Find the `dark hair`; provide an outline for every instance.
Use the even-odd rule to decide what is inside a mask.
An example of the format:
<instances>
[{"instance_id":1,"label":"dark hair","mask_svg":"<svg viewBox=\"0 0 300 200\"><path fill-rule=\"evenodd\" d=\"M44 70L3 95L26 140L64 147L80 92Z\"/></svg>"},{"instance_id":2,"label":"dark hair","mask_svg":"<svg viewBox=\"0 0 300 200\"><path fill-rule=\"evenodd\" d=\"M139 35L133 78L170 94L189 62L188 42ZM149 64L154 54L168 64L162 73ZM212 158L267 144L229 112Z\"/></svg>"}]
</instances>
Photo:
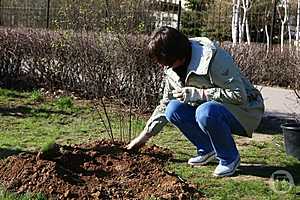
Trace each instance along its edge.
<instances>
[{"instance_id":1,"label":"dark hair","mask_svg":"<svg viewBox=\"0 0 300 200\"><path fill-rule=\"evenodd\" d=\"M164 26L154 32L151 37L149 43L147 47L147 51L148 51L150 57L156 60L160 63L165 65L170 66L178 59L182 59L188 56L188 55L190 51L190 43L187 37L182 33L172 27Z\"/></svg>"}]
</instances>

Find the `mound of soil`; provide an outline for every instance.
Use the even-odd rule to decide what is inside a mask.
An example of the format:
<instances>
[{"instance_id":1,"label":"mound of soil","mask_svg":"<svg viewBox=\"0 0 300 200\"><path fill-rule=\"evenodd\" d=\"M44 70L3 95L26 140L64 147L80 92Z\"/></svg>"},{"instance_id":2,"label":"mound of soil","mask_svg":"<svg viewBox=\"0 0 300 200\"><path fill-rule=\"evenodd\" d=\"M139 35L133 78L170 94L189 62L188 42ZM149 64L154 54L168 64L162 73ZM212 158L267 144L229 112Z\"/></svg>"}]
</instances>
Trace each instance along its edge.
<instances>
[{"instance_id":1,"label":"mound of soil","mask_svg":"<svg viewBox=\"0 0 300 200\"><path fill-rule=\"evenodd\" d=\"M0 180L4 187L11 191L19 193L29 192L45 194L49 199L146 199L152 197L159 197L162 199L199 199L200 195L194 187L186 183L174 174L166 171L163 169L165 161L171 158L171 154L166 150L156 146L146 147L138 151L132 152L127 151L122 143L113 143L106 141L98 141L88 144L84 144L67 146L63 146L55 144L51 150L46 153L22 153L18 155L11 156L0 162Z\"/></svg>"}]
</instances>

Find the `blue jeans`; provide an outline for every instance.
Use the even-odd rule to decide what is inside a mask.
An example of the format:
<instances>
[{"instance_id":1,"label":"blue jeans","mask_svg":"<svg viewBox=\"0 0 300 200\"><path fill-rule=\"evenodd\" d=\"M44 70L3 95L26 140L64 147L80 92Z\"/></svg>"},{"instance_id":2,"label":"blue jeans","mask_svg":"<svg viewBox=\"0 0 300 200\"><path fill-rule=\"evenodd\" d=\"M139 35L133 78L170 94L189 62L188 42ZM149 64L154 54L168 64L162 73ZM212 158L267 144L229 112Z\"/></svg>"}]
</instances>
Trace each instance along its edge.
<instances>
[{"instance_id":1,"label":"blue jeans","mask_svg":"<svg viewBox=\"0 0 300 200\"><path fill-rule=\"evenodd\" d=\"M168 104L165 113L167 120L179 128L182 133L186 136L188 140L196 146L199 155L203 155L210 152L215 151L218 159L220 160L222 164L229 164L236 159L239 154L232 136L232 133L243 133L245 131L239 121L234 117L232 113L225 108L222 104L214 101L209 101L197 106L191 106L176 100L171 100Z\"/></svg>"}]
</instances>

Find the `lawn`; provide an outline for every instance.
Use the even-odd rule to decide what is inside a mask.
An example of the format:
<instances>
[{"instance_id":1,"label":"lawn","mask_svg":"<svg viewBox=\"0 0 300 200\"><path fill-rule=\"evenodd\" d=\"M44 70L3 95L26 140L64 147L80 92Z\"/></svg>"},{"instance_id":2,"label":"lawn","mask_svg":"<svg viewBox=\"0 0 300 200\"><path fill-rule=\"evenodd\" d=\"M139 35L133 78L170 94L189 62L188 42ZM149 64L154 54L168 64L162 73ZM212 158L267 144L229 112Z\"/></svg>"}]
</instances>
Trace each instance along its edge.
<instances>
[{"instance_id":1,"label":"lawn","mask_svg":"<svg viewBox=\"0 0 300 200\"><path fill-rule=\"evenodd\" d=\"M111 137L108 130L110 126L115 139L126 141L138 134L145 124L147 117L130 115L124 106L107 106L108 115L111 125L105 116L103 107L97 106L90 101L80 100L65 96L51 98L38 91L22 92L0 88L0 159L4 159L13 154L24 151L34 151L41 150L54 141L61 144L82 143ZM195 154L195 149L176 129L169 124L161 133L151 139L149 144L156 144L169 149L174 152L174 158L166 164L166 170L174 172L181 178L197 186L199 190L208 199L300 199L300 163L297 159L287 156L284 151L283 138L281 134L269 134L266 130L262 133L255 133L253 138L235 137L241 156L241 166L234 176L226 178L215 178L211 175L217 163L201 167L193 168L187 165L186 161ZM269 180L276 170L286 170L293 176L294 186L290 185L284 180L274 182ZM44 199L41 194L32 197L28 194L24 196L17 196L2 189L0 193L0 199ZM130 116L132 123L128 123Z\"/></svg>"}]
</instances>

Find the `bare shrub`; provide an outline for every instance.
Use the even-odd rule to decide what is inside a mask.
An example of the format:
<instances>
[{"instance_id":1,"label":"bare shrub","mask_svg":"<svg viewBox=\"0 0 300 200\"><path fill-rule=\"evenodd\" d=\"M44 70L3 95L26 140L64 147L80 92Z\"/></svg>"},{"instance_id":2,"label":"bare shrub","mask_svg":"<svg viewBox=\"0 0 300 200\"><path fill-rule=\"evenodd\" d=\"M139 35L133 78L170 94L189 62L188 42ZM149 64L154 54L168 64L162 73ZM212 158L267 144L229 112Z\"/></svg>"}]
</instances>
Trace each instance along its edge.
<instances>
[{"instance_id":1,"label":"bare shrub","mask_svg":"<svg viewBox=\"0 0 300 200\"><path fill-rule=\"evenodd\" d=\"M0 46L1 50L0 57L1 61L0 72L1 81L7 86L28 87L43 87L49 90L61 89L74 92L86 98L98 98L106 97L118 99L121 103L145 110L149 110L157 103L159 90L161 82L161 72L149 59L145 54L144 48L147 37L142 35L127 35L91 33L87 34L78 34L74 32L57 32L33 30L19 30L0 29Z\"/></svg>"},{"instance_id":2,"label":"bare shrub","mask_svg":"<svg viewBox=\"0 0 300 200\"><path fill-rule=\"evenodd\" d=\"M293 49L286 47L282 54L279 46L274 46L272 50L268 53L267 53L265 44L258 44L260 43L252 44L250 47L246 44L242 44L232 47L231 43L226 42L221 45L230 52L233 56L236 62L240 67L243 73L255 84L259 84L269 86L275 86L296 89L300 88L299 80L300 74L300 64L296 49Z\"/></svg>"}]
</instances>

